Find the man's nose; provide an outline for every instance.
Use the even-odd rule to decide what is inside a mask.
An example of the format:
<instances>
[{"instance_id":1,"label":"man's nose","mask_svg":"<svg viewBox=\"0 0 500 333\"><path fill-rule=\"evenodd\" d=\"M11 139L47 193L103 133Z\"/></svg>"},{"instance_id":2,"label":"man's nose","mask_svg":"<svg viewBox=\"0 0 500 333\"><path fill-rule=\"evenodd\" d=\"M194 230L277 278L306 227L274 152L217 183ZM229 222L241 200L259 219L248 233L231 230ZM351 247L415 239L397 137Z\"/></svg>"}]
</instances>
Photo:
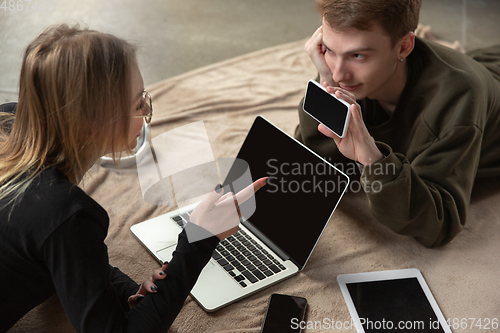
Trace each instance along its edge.
<instances>
[{"instance_id":1,"label":"man's nose","mask_svg":"<svg viewBox=\"0 0 500 333\"><path fill-rule=\"evenodd\" d=\"M334 70L331 72L333 73L332 78L335 82L339 82L348 81L350 76L348 69L344 60L340 59L336 62Z\"/></svg>"}]
</instances>

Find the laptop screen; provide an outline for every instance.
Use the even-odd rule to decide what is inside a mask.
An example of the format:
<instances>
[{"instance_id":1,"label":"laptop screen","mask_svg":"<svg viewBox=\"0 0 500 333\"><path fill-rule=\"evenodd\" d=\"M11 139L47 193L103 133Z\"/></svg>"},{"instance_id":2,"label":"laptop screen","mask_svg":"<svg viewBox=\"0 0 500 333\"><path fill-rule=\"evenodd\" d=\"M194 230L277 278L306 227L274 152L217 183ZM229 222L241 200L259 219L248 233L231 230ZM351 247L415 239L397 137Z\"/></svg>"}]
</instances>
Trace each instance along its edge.
<instances>
[{"instance_id":1,"label":"laptop screen","mask_svg":"<svg viewBox=\"0 0 500 333\"><path fill-rule=\"evenodd\" d=\"M349 178L310 150L263 118L258 116L252 126L239 152L237 158L247 161L253 180L266 176L270 177L269 183L255 194L256 210L250 218L242 223L251 230L256 229L288 256L301 270L308 259L349 183ZM238 177L239 172L232 167L224 183L229 184Z\"/></svg>"}]
</instances>

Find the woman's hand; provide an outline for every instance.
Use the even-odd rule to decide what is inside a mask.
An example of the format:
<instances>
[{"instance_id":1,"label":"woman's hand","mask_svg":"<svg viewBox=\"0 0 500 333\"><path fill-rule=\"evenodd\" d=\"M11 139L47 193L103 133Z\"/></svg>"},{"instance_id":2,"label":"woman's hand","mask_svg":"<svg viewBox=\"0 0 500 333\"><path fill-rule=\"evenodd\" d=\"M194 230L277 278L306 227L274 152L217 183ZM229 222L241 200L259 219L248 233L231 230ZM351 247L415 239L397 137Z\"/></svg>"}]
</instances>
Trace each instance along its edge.
<instances>
[{"instance_id":1,"label":"woman's hand","mask_svg":"<svg viewBox=\"0 0 500 333\"><path fill-rule=\"evenodd\" d=\"M306 52L310 57L318 72L320 77L320 82L326 81L331 86L337 85L333 81L333 74L331 70L327 64L325 60L325 52L326 50L323 44L323 29L321 25L306 42L304 46Z\"/></svg>"},{"instance_id":2,"label":"woman's hand","mask_svg":"<svg viewBox=\"0 0 500 333\"><path fill-rule=\"evenodd\" d=\"M147 279L141 284L139 289L136 294L132 295L128 299L129 308L132 309L142 300L147 293L155 293L158 291L158 287L155 284L156 280L163 279L167 276L165 272L169 264L166 263L159 269L154 270L151 280Z\"/></svg>"},{"instance_id":3,"label":"woman's hand","mask_svg":"<svg viewBox=\"0 0 500 333\"><path fill-rule=\"evenodd\" d=\"M370 165L380 160L384 157L376 145L375 141L368 131L362 118L361 106L356 101L354 95L338 87L327 86L327 84L323 83L329 93L335 93L335 96L347 102L351 105L350 107L351 117L346 135L344 138L340 138L322 124L317 127L320 132L334 140L340 152L346 157L365 165Z\"/></svg>"},{"instance_id":4,"label":"woman's hand","mask_svg":"<svg viewBox=\"0 0 500 333\"><path fill-rule=\"evenodd\" d=\"M253 194L265 185L268 177L264 177L259 179L239 192L235 195L231 192L227 193L223 195L223 188L218 185L195 209L190 216L191 222L205 229L222 240L235 233L238 229L241 213L238 206L253 196Z\"/></svg>"}]
</instances>

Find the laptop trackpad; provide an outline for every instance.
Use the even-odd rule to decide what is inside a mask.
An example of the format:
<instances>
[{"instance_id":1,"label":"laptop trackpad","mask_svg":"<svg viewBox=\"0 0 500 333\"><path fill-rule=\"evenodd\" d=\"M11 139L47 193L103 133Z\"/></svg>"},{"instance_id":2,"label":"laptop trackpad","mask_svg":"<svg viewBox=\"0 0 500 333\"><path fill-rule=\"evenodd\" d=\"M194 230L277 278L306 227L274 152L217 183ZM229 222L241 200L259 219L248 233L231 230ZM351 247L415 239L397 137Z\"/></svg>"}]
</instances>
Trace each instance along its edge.
<instances>
[{"instance_id":1,"label":"laptop trackpad","mask_svg":"<svg viewBox=\"0 0 500 333\"><path fill-rule=\"evenodd\" d=\"M203 271L207 271L212 268L215 267L213 263L209 261L204 268Z\"/></svg>"},{"instance_id":2,"label":"laptop trackpad","mask_svg":"<svg viewBox=\"0 0 500 333\"><path fill-rule=\"evenodd\" d=\"M157 255L161 258L163 262L170 262L172 258L172 255L176 248L177 242L172 241L170 245L162 249L157 251Z\"/></svg>"}]
</instances>

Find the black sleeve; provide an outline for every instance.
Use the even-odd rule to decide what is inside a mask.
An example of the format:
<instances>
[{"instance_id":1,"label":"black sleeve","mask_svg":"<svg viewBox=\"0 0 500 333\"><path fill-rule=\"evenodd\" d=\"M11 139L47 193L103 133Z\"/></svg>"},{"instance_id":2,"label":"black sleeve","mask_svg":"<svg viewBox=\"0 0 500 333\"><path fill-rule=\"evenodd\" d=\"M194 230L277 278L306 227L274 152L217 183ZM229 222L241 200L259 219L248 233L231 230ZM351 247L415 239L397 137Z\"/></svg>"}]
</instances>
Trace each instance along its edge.
<instances>
[{"instance_id":1,"label":"black sleeve","mask_svg":"<svg viewBox=\"0 0 500 333\"><path fill-rule=\"evenodd\" d=\"M89 215L81 212L74 215L58 227L46 240L42 248L42 252L47 266L52 276L53 283L62 305L70 321L77 332L124 332L127 325L126 314L121 302L117 291L111 282L110 278L111 274L108 259L107 248L104 242L107 232L104 227L105 223L101 223Z\"/></svg>"},{"instance_id":2,"label":"black sleeve","mask_svg":"<svg viewBox=\"0 0 500 333\"><path fill-rule=\"evenodd\" d=\"M166 271L167 275L165 279L156 281L158 288L158 294L147 294L145 298L132 310L128 314L132 331L143 332L156 332L160 328L165 331L170 327L183 305L185 300L196 282L200 273L210 259L213 252L219 241L218 237L213 236L209 238L195 242L189 244L185 228L179 235L177 247ZM186 229L196 229L201 228L194 224L188 222Z\"/></svg>"},{"instance_id":3,"label":"black sleeve","mask_svg":"<svg viewBox=\"0 0 500 333\"><path fill-rule=\"evenodd\" d=\"M218 241L216 236L190 244L184 230L179 236L179 243L168 268L166 279L157 281L158 294L148 294L133 310L126 312L126 298L137 291L136 286L120 272L109 266L107 248L104 242L107 232L101 223L85 213L78 213L65 222L48 237L42 249L46 264L51 273L55 288L68 317L77 332L157 332L162 328L168 328L176 317L202 269L208 261Z\"/></svg>"},{"instance_id":4,"label":"black sleeve","mask_svg":"<svg viewBox=\"0 0 500 333\"><path fill-rule=\"evenodd\" d=\"M138 284L127 275L120 271L118 268L110 266L110 281L114 287L117 293L122 307L125 311L129 311L128 298L138 292L140 284Z\"/></svg>"}]
</instances>

